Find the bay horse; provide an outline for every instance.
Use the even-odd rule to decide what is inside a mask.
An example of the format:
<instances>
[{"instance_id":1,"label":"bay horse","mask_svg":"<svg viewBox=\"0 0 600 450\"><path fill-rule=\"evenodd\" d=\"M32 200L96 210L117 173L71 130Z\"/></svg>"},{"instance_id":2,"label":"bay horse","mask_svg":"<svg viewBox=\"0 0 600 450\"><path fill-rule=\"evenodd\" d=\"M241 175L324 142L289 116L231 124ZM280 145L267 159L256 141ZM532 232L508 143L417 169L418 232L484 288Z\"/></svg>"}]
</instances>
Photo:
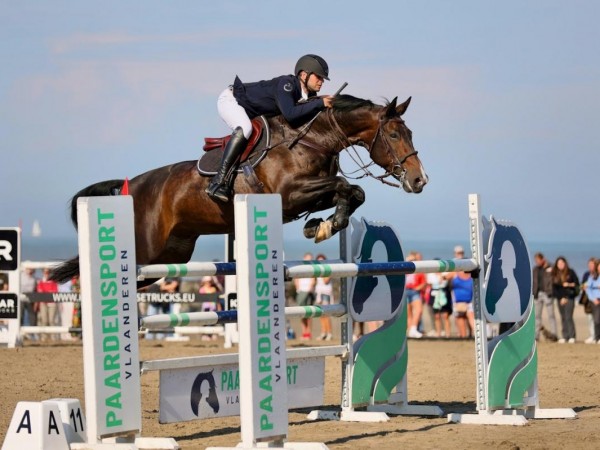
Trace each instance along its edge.
<instances>
[{"instance_id":1,"label":"bay horse","mask_svg":"<svg viewBox=\"0 0 600 450\"><path fill-rule=\"evenodd\" d=\"M352 184L343 176L339 175L339 154L343 149L357 145L366 148L372 161L386 171L379 178L386 183L401 187L408 193L421 193L428 180L412 142L412 134L402 118L410 103L410 98L398 106L396 98L384 106L348 95L339 95L334 98L333 107L324 111L301 130L293 129L280 115L267 119L271 134L271 143L265 157L254 169L264 193L277 193L281 194L283 222L286 223L315 212L335 208L333 214L325 221L319 218L308 220L304 228L305 236L318 242L331 236L348 225L350 216L365 200L365 193L358 185ZM129 180L129 193L134 199L136 249L137 264L182 263L190 260L199 235L234 233L234 211L233 202L224 203L212 200L204 191L210 178L199 174L196 161L185 161L151 170ZM125 180L111 180L94 184L78 192L71 200L71 219L76 227L76 205L78 197L110 195L122 187ZM79 274L79 260L76 256L55 268L51 276L54 280L61 282ZM235 193L251 193L256 191L256 185L248 181L244 176L238 175L234 184ZM390 183L383 179L392 176L398 183Z\"/></svg>"}]
</instances>

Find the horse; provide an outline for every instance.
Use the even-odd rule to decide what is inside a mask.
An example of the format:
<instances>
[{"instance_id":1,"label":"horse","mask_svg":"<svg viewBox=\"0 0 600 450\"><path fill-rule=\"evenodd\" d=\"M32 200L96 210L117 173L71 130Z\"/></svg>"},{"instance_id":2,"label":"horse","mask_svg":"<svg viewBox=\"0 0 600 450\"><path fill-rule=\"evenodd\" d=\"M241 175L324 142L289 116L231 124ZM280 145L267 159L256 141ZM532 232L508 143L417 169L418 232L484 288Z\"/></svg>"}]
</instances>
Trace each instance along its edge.
<instances>
[{"instance_id":1,"label":"horse","mask_svg":"<svg viewBox=\"0 0 600 450\"><path fill-rule=\"evenodd\" d=\"M270 130L271 142L264 157L254 169L259 185L240 175L235 178L234 193L250 193L258 191L281 194L283 223L286 223L319 211L336 208L327 219L315 218L308 220L303 230L305 236L318 242L329 238L348 225L350 217L365 200L365 194L361 187L348 181L339 168L339 155L342 150L359 146L367 150L371 160L386 172L378 177L382 182L403 188L406 193L420 193L429 180L412 142L412 133L402 118L411 101L410 96L404 103L397 105L397 97L383 106L347 94L334 97L332 108L323 111L302 128L292 128L281 115L266 119ZM137 264L180 263L190 261L198 237L202 235L234 233L234 202L223 203L212 199L204 192L210 178L201 175L197 169L197 161L184 161L148 171L131 179L128 184L129 193L134 199L136 258ZM90 185L77 193L71 200L71 218L77 228L76 206L78 197L113 195L122 187L125 180L110 180ZM50 277L60 283L79 274L79 259L75 257L56 266ZM362 166L365 173L374 177L366 167ZM384 180L391 176L395 182Z\"/></svg>"}]
</instances>

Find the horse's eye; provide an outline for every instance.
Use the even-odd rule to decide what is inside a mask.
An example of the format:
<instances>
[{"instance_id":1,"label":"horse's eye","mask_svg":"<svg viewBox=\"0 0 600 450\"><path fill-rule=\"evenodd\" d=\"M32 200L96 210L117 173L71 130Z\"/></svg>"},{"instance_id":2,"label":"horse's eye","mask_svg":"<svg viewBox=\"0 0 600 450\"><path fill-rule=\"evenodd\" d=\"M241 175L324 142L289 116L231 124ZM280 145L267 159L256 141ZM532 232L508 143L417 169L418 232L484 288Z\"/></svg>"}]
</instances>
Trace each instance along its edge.
<instances>
[{"instance_id":1,"label":"horse's eye","mask_svg":"<svg viewBox=\"0 0 600 450\"><path fill-rule=\"evenodd\" d=\"M393 139L397 139L399 138L399 134L396 132L391 132L389 136Z\"/></svg>"}]
</instances>

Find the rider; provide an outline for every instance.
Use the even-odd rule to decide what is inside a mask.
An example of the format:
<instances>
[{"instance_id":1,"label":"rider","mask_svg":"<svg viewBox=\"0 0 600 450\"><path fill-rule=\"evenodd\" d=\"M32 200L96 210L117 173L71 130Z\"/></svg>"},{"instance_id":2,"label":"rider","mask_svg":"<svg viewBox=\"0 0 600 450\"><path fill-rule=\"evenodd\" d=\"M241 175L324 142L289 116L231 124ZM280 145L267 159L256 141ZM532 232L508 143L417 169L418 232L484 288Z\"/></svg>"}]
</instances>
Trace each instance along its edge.
<instances>
[{"instance_id":1,"label":"rider","mask_svg":"<svg viewBox=\"0 0 600 450\"><path fill-rule=\"evenodd\" d=\"M233 85L225 89L218 98L218 112L221 117L233 131L224 151L219 169L206 188L206 192L211 198L226 202L230 199L233 176L229 176L229 172L245 148L252 131L251 119L261 115L272 116L282 114L292 127L298 127L309 121L321 110L332 107L332 96L324 96L309 102L307 100L313 98L320 90L324 81L328 79L329 69L325 60L318 55L308 54L301 57L296 63L294 75L284 75L268 80L244 84L236 75Z\"/></svg>"}]
</instances>

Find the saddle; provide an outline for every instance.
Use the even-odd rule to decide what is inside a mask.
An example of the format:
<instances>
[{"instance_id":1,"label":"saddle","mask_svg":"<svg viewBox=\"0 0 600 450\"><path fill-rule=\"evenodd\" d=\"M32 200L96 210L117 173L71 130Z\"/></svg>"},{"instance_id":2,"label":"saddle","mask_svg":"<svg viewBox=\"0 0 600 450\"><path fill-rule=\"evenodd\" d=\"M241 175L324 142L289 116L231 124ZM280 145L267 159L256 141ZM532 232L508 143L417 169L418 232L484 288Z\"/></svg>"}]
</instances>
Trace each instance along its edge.
<instances>
[{"instance_id":1,"label":"saddle","mask_svg":"<svg viewBox=\"0 0 600 450\"><path fill-rule=\"evenodd\" d=\"M270 131L267 120L262 116L252 119L252 132L247 145L240 158L239 166L236 172L241 173L254 168L263 159L270 144ZM198 161L197 168L200 174L206 176L214 176L219 168L223 151L232 136L229 135L224 137L218 138L206 137L203 149L205 152Z\"/></svg>"}]
</instances>

